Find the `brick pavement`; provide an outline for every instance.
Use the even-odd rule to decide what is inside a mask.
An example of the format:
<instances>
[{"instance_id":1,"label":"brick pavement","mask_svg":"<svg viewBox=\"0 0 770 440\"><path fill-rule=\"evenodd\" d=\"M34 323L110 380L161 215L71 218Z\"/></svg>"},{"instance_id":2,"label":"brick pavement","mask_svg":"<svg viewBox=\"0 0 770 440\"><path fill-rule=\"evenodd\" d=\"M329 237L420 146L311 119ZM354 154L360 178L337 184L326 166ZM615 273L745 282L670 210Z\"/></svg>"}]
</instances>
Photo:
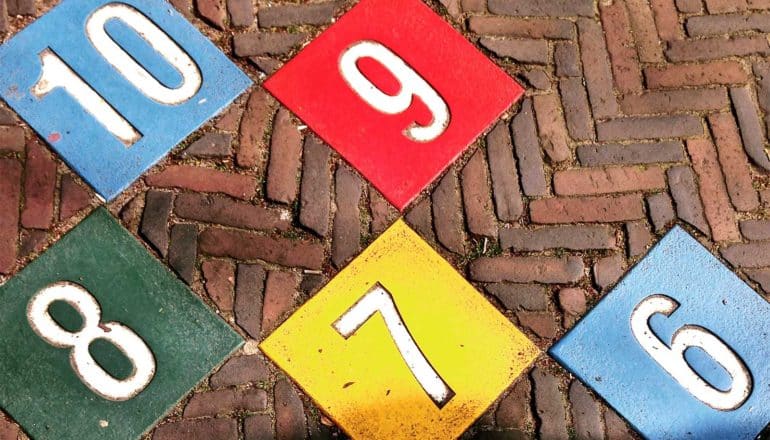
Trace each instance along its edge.
<instances>
[{"instance_id":1,"label":"brick pavement","mask_svg":"<svg viewBox=\"0 0 770 440\"><path fill-rule=\"evenodd\" d=\"M528 96L406 211L406 220L542 348L547 348L588 311L671 224L681 223L762 293L770 294L770 161L765 151L770 120L770 1L764 0L521 0L445 0L429 4L526 87ZM262 89L255 87L219 117L199 130L109 206L110 210L250 342L191 394L147 438L260 439L338 438L343 436L298 389L260 355L256 344L397 218L397 210ZM4 106L0 105L0 278L7 279L79 221L99 203L92 191ZM617 439L636 438L621 419L545 354L468 432L467 438ZM245 0L172 0L173 4L259 83L350 6L350 2L277 3ZM6 37L51 6L26 0L0 0L0 34ZM14 424L0 418L0 440L23 438Z\"/></svg>"}]
</instances>

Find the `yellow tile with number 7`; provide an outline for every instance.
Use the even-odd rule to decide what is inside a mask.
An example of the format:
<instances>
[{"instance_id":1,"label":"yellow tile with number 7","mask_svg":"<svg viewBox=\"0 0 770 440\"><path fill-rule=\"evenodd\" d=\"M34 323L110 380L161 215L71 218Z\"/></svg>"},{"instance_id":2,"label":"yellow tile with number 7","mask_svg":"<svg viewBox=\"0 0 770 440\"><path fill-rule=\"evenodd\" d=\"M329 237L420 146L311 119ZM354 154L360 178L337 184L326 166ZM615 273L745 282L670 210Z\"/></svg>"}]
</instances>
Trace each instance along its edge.
<instances>
[{"instance_id":1,"label":"yellow tile with number 7","mask_svg":"<svg viewBox=\"0 0 770 440\"><path fill-rule=\"evenodd\" d=\"M281 368L343 429L355 439L451 439L461 435L540 353L536 346L400 219L385 232L261 344L262 351Z\"/></svg>"}]
</instances>

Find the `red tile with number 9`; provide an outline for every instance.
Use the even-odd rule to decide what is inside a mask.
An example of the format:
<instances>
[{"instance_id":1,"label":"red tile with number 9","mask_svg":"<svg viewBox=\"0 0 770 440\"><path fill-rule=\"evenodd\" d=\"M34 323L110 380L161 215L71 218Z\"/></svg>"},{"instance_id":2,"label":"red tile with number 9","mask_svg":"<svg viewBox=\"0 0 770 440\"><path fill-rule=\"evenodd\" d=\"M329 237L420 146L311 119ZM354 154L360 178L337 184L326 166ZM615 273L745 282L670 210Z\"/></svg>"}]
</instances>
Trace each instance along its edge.
<instances>
[{"instance_id":1,"label":"red tile with number 9","mask_svg":"<svg viewBox=\"0 0 770 440\"><path fill-rule=\"evenodd\" d=\"M363 0L265 82L265 87L344 157L392 203L401 211L452 162L523 93L523 89L439 16L419 0Z\"/></svg>"}]
</instances>

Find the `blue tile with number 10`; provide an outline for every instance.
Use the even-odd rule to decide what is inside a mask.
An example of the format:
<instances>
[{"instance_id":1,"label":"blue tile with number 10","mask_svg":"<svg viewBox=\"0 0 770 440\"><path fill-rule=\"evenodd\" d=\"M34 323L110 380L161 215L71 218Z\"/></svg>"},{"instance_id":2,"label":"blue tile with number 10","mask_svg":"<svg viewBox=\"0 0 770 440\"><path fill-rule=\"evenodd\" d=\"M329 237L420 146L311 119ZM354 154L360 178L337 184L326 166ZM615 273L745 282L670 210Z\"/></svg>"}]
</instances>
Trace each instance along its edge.
<instances>
[{"instance_id":1,"label":"blue tile with number 10","mask_svg":"<svg viewBox=\"0 0 770 440\"><path fill-rule=\"evenodd\" d=\"M252 83L231 61L166 2L159 0L127 0L120 2L105 0L66 0L0 47L0 96L24 119L106 200L112 199L198 127L218 113Z\"/></svg>"},{"instance_id":2,"label":"blue tile with number 10","mask_svg":"<svg viewBox=\"0 0 770 440\"><path fill-rule=\"evenodd\" d=\"M754 439L770 420L770 304L748 286L686 232L678 227L667 234L591 312L551 349L550 354L600 395L646 437L652 439Z\"/></svg>"}]
</instances>

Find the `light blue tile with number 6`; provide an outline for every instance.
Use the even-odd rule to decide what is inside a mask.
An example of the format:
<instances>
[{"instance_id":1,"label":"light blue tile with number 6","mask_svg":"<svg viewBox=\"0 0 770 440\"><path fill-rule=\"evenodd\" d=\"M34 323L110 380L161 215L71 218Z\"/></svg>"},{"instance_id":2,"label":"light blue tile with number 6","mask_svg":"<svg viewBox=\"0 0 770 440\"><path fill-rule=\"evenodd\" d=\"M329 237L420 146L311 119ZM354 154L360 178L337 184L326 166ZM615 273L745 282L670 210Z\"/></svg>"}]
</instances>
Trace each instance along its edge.
<instances>
[{"instance_id":1,"label":"light blue tile with number 6","mask_svg":"<svg viewBox=\"0 0 770 440\"><path fill-rule=\"evenodd\" d=\"M223 53L174 10L170 3L160 0L126 0L119 3L108 0L66 0L0 47L0 96L25 120L106 200L112 199L198 127L221 111L252 83Z\"/></svg>"},{"instance_id":2,"label":"light blue tile with number 6","mask_svg":"<svg viewBox=\"0 0 770 440\"><path fill-rule=\"evenodd\" d=\"M740 279L684 230L677 226L665 236L592 311L549 351L553 357L606 400L644 436L650 439L754 439L770 422L770 304Z\"/></svg>"}]
</instances>

